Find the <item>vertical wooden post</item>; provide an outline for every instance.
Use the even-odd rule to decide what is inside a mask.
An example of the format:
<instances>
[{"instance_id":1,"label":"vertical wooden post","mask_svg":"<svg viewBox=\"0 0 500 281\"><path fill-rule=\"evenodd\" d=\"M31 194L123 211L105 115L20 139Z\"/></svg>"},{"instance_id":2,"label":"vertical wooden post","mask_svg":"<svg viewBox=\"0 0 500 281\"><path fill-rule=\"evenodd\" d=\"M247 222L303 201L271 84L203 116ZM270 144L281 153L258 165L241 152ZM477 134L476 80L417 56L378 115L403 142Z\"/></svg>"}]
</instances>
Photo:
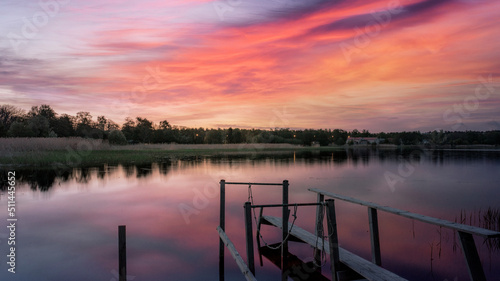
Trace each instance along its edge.
<instances>
[{"instance_id":1,"label":"vertical wooden post","mask_svg":"<svg viewBox=\"0 0 500 281\"><path fill-rule=\"evenodd\" d=\"M329 241L330 257L331 263L332 281L337 281L337 271L339 271L340 264L339 255L337 227L334 200L329 199L326 200L327 206L327 216L329 237Z\"/></svg>"},{"instance_id":2,"label":"vertical wooden post","mask_svg":"<svg viewBox=\"0 0 500 281\"><path fill-rule=\"evenodd\" d=\"M282 250L281 254L282 270L282 280L285 281L288 279L286 272L288 265L288 241L286 241L288 233L288 219L289 215L288 202L288 192L289 184L288 180L284 180L283 183L282 201L283 206L282 213Z\"/></svg>"},{"instance_id":3,"label":"vertical wooden post","mask_svg":"<svg viewBox=\"0 0 500 281\"><path fill-rule=\"evenodd\" d=\"M468 268L469 273L471 280L476 281L486 281L486 279L482 266L475 244L472 234L458 231L462 249L465 257Z\"/></svg>"},{"instance_id":4,"label":"vertical wooden post","mask_svg":"<svg viewBox=\"0 0 500 281\"><path fill-rule=\"evenodd\" d=\"M260 265L262 268L263 264L263 261L261 251L260 238L260 234L261 224L263 212L263 207L260 208L258 223L257 222L256 239L258 252L259 256Z\"/></svg>"},{"instance_id":5,"label":"vertical wooden post","mask_svg":"<svg viewBox=\"0 0 500 281\"><path fill-rule=\"evenodd\" d=\"M219 225L224 232L225 230L225 180L221 180L220 183L220 221ZM219 238L219 279L220 281L224 281L224 249L225 251L224 243L222 239L223 238Z\"/></svg>"},{"instance_id":6,"label":"vertical wooden post","mask_svg":"<svg viewBox=\"0 0 500 281\"><path fill-rule=\"evenodd\" d=\"M316 211L316 218L315 233L317 237L323 238L324 234L323 221L324 206L322 205L324 201L324 195L318 193L317 196L317 201L320 205L317 206ZM316 264L317 265L321 265L321 250L315 247L314 252L314 260ZM321 273L321 267L318 267L318 269Z\"/></svg>"},{"instance_id":7,"label":"vertical wooden post","mask_svg":"<svg viewBox=\"0 0 500 281\"><path fill-rule=\"evenodd\" d=\"M127 270L126 261L126 226L124 225L120 225L119 227L118 225L119 247L119 277L119 281L126 281Z\"/></svg>"},{"instance_id":8,"label":"vertical wooden post","mask_svg":"<svg viewBox=\"0 0 500 281\"><path fill-rule=\"evenodd\" d=\"M371 246L372 254L372 262L377 265L381 266L381 255L379 237L378 219L377 210L373 208L369 207L368 208L369 225L370 233Z\"/></svg>"},{"instance_id":9,"label":"vertical wooden post","mask_svg":"<svg viewBox=\"0 0 500 281\"><path fill-rule=\"evenodd\" d=\"M248 266L252 274L255 275L254 255L253 240L253 235L251 211L251 202L245 202L244 206L245 212L245 222L246 240L246 244L247 260Z\"/></svg>"}]
</instances>

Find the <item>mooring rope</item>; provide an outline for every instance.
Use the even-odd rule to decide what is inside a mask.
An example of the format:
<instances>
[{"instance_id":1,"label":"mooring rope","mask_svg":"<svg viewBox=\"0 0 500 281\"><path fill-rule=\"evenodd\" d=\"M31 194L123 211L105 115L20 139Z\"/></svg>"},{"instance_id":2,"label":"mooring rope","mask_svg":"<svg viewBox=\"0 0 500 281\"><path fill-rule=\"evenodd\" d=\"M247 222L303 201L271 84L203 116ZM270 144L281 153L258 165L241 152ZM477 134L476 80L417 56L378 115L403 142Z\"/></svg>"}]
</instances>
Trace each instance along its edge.
<instances>
[{"instance_id":1,"label":"mooring rope","mask_svg":"<svg viewBox=\"0 0 500 281\"><path fill-rule=\"evenodd\" d=\"M326 236L324 234L324 229L325 228L321 227L316 235L315 247L313 250L313 257L317 248L321 253L320 260L320 264L317 264L315 258L313 258L313 262L314 266L319 267L323 267L326 263L325 239ZM326 212L326 206L323 206L322 211L317 215L319 215L318 222L323 225L324 216ZM321 249L318 248L318 244L319 238L320 236L322 240L322 245Z\"/></svg>"},{"instance_id":2,"label":"mooring rope","mask_svg":"<svg viewBox=\"0 0 500 281\"><path fill-rule=\"evenodd\" d=\"M258 230L259 238L260 239L261 239L265 246L273 250L275 250L280 249L283 245L288 239L294 226L297 216L298 206L294 204L294 211L292 215L294 219L293 220L286 237L283 240L278 246L274 247L270 246L264 239L259 229L259 232ZM252 188L251 184L249 184L248 189L248 199L251 203L251 205L254 205L253 197ZM253 212L254 218L256 225L258 225L258 222L257 217L255 212L255 208L253 208Z\"/></svg>"}]
</instances>

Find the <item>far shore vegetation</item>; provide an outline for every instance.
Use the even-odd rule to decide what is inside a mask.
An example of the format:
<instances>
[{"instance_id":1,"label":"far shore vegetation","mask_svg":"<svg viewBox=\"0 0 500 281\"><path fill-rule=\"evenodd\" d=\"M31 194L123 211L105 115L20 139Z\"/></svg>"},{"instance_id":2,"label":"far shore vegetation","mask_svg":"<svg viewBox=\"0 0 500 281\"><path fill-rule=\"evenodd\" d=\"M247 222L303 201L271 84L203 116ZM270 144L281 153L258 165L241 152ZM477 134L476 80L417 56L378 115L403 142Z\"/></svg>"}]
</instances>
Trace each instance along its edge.
<instances>
[{"instance_id":1,"label":"far shore vegetation","mask_svg":"<svg viewBox=\"0 0 500 281\"><path fill-rule=\"evenodd\" d=\"M500 146L500 130L482 132L472 131L386 132L372 133L366 130L320 129L310 129L296 130L287 128L259 129L219 128L190 128L172 125L166 120L156 123L141 117L127 118L121 126L104 116L98 116L95 121L89 112L79 112L74 116L56 113L49 105L34 106L28 112L11 105L0 105L0 165L32 165L37 166L69 163L73 165L112 162L132 162L157 161L165 157L175 157L185 155L212 155L222 153L257 153L274 151L311 150L325 150L355 148L362 138L366 138L364 143L375 147L374 138L378 148L388 148L416 146L423 148L474 148L481 147L494 148Z\"/></svg>"}]
</instances>

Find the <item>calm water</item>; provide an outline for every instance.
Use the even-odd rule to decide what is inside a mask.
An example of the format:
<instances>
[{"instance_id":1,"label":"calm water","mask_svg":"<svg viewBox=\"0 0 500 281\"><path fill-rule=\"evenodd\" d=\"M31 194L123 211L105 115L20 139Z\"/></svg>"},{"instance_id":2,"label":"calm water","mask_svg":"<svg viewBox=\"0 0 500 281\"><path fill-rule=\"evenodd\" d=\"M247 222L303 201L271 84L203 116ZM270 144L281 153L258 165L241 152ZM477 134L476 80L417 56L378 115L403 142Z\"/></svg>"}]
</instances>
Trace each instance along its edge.
<instances>
[{"instance_id":1,"label":"calm water","mask_svg":"<svg viewBox=\"0 0 500 281\"><path fill-rule=\"evenodd\" d=\"M0 228L0 280L117 280L117 225L127 225L128 280L218 280L218 235L216 229L219 217L218 181L271 182L281 183L286 178L290 183L290 202L314 202L317 198L307 188L317 188L410 211L454 221L466 217L466 224L484 225L484 215L488 207L497 212L500 208L500 152L488 151L463 152L453 151L390 151L352 150L350 151L295 153L174 159L161 163L90 167L64 171L15 169L17 180L16 274L7 273L7 228ZM468 280L464 259L456 235L452 231L379 212L382 260L385 267L411 280ZM341 246L367 258L371 257L366 207L337 202L339 241ZM227 205L226 230L241 254L245 255L243 212L243 204L248 198L248 186L229 186L227 190ZM488 280L500 280L500 251L496 240L492 245L475 238ZM252 187L255 204L279 203L281 199L280 187ZM313 231L315 209L311 207L298 207L296 224L308 230ZM262 268L255 257L258 280L279 280L280 272L266 258ZM230 254L226 251L226 280L244 280ZM311 247L290 243L291 252L309 262L313 254ZM4 186L0 200L0 224L7 225L7 194ZM280 233L268 226L263 228L264 240L277 243ZM264 214L279 215L279 210L269 210ZM8 170L2 170L2 180L4 185Z\"/></svg>"}]
</instances>

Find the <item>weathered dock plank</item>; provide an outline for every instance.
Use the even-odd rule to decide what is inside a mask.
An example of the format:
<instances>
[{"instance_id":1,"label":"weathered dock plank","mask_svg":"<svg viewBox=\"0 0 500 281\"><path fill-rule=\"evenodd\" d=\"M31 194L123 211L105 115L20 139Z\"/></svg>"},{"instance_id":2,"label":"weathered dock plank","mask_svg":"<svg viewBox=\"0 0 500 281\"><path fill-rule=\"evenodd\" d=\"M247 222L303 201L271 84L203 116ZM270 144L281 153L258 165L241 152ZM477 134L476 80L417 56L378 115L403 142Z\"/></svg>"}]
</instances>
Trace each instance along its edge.
<instances>
[{"instance_id":1,"label":"weathered dock plank","mask_svg":"<svg viewBox=\"0 0 500 281\"><path fill-rule=\"evenodd\" d=\"M432 224L452 229L463 232L481 236L485 238L493 238L500 237L500 232L490 230L478 227L461 224L445 220L414 213L407 211L385 206L380 205L375 203L363 201L358 199L333 193L325 191L319 189L311 188L309 191L324 195L333 198L356 204L362 205L367 207L384 211L390 213L408 218L413 219Z\"/></svg>"},{"instance_id":2,"label":"weathered dock plank","mask_svg":"<svg viewBox=\"0 0 500 281\"><path fill-rule=\"evenodd\" d=\"M340 247L339 248L339 257L341 262L368 280L373 281L403 281L407 280L375 264L352 253ZM330 253L329 247L323 245L323 241L313 234L295 225L294 225L289 234L305 242L313 247L323 250L328 254ZM282 222L281 218L269 216L263 216L262 224L266 224L281 228ZM289 228L291 227L291 223L289 223Z\"/></svg>"},{"instance_id":3,"label":"weathered dock plank","mask_svg":"<svg viewBox=\"0 0 500 281\"><path fill-rule=\"evenodd\" d=\"M237 264L243 274L248 281L257 281L257 280L248 267L236 249L234 245L231 241L227 236L223 229L220 226L216 228L218 232L220 237L230 252Z\"/></svg>"}]
</instances>

